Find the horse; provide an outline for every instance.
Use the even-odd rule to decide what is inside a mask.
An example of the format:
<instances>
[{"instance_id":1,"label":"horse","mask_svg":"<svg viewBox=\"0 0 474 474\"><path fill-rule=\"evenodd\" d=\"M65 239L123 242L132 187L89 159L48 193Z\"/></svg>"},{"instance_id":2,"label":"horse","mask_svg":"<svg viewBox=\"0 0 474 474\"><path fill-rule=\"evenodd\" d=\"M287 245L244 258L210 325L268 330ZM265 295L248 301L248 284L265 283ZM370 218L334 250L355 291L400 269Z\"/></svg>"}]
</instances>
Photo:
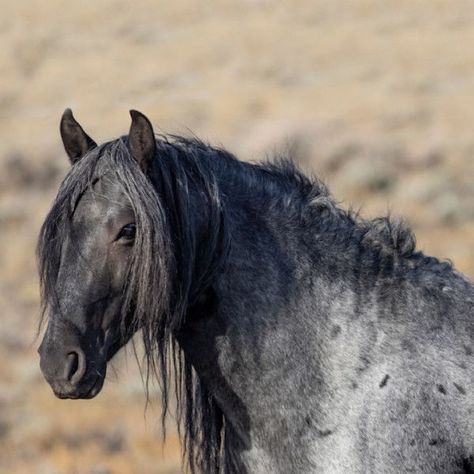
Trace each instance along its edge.
<instances>
[{"instance_id":1,"label":"horse","mask_svg":"<svg viewBox=\"0 0 474 474\"><path fill-rule=\"evenodd\" d=\"M192 473L333 473L435 474L474 473L474 284L451 264L417 251L414 235L405 221L387 216L369 220L339 206L319 179L306 176L289 158L257 163L242 162L227 151L190 137L155 135L148 117L132 109L129 134L97 146L67 108L62 117L59 130L71 165L41 229L37 247L43 316L48 322L39 350L41 370L58 398L94 398L103 386L108 361L139 332L143 340L147 375L158 379L163 403L162 422L169 411L170 393L175 393L178 431L182 440L183 468Z\"/></svg>"}]
</instances>

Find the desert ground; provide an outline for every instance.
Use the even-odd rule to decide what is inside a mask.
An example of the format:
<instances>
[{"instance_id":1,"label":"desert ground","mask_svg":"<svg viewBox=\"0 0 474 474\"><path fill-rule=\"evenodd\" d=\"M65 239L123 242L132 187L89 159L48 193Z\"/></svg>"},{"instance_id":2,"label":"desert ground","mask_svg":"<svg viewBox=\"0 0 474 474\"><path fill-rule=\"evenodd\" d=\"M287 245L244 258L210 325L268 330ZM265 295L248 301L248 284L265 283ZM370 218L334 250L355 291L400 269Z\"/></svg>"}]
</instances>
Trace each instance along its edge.
<instances>
[{"instance_id":1,"label":"desert ground","mask_svg":"<svg viewBox=\"0 0 474 474\"><path fill-rule=\"evenodd\" d=\"M76 2L2 0L0 12L0 438L0 472L7 474L168 474L180 472L179 441L171 418L166 445L161 443L159 392L152 390L150 405L145 409L144 387L132 351L118 355L102 393L92 401L64 401L56 399L40 373L36 351L39 304L35 256L36 236L60 181L69 166L59 138L58 125L61 112L69 106L96 142L125 134L129 127L128 109L135 108L147 114L159 132L195 135L223 146L245 160L261 160L276 154L290 154L304 169L323 178L342 205L358 208L365 217L387 213L404 216L415 230L419 248L429 254L452 260L458 269L474 277L474 5L467 1L375 1L342 2L314 0L138 1L109 0Z\"/></svg>"}]
</instances>

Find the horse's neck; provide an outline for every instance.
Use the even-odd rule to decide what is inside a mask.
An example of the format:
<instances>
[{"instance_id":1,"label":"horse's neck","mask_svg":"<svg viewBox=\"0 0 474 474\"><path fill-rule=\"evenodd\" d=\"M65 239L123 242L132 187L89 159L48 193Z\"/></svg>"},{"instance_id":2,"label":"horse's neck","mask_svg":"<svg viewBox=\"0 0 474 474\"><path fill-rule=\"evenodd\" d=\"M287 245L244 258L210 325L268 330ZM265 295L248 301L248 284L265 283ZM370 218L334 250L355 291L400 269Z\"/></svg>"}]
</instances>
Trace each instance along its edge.
<instances>
[{"instance_id":1,"label":"horse's neck","mask_svg":"<svg viewBox=\"0 0 474 474\"><path fill-rule=\"evenodd\" d=\"M264 411L265 400L274 399L272 405L288 409L297 401L304 380L315 387L321 377L318 360L314 357L321 349L321 338L327 336L330 308L329 283L318 273L327 274L326 261L317 266L315 255L322 252L313 239L309 250L308 231L297 227L284 209L276 212L266 203L255 198L255 189L246 195L241 195L232 200L235 207L227 210L232 217L228 224L232 240L226 263L214 280L214 284L190 311L179 339L182 347L200 377L220 406L237 438L245 445Z\"/></svg>"}]
</instances>

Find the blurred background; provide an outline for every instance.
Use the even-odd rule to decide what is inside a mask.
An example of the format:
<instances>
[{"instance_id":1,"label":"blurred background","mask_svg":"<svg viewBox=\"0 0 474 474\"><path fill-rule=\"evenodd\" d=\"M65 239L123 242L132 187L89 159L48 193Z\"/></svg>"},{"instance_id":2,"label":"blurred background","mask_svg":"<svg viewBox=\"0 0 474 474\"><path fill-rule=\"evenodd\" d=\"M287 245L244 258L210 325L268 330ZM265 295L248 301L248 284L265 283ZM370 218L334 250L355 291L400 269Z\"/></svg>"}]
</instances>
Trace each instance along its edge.
<instances>
[{"instance_id":1,"label":"blurred background","mask_svg":"<svg viewBox=\"0 0 474 474\"><path fill-rule=\"evenodd\" d=\"M167 442L162 448L158 396L152 393L152 403L145 412L145 394L133 354L118 356L102 393L93 401L61 401L55 398L39 372L37 352L38 290L34 251L39 228L68 165L59 137L58 124L63 109L70 106L89 134L99 143L128 131L130 121L128 110L133 107L149 115L157 131L191 134L226 147L245 160L258 160L276 153L290 152L303 168L323 178L344 206L352 205L368 217L387 212L405 216L416 231L420 248L439 257L452 259L459 269L474 277L474 4L470 2L375 0L343 3L330 0L130 1L111 0L70 2L56 0L0 1L0 472L20 474L170 474L179 472L179 442L171 422Z\"/></svg>"}]
</instances>

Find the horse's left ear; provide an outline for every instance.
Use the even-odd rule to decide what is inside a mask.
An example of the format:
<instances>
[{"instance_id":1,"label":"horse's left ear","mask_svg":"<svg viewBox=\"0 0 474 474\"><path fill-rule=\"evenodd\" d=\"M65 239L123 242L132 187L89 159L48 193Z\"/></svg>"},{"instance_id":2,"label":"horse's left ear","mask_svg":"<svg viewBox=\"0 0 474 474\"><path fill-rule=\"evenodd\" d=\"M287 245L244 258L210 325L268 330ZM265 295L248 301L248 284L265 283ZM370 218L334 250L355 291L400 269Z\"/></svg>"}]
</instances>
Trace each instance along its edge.
<instances>
[{"instance_id":1,"label":"horse's left ear","mask_svg":"<svg viewBox=\"0 0 474 474\"><path fill-rule=\"evenodd\" d=\"M156 149L156 145L154 133L152 126L148 118L141 113L135 110L130 110L132 121L129 134L129 145L132 156L139 164L143 171L147 171L155 155Z\"/></svg>"}]
</instances>

